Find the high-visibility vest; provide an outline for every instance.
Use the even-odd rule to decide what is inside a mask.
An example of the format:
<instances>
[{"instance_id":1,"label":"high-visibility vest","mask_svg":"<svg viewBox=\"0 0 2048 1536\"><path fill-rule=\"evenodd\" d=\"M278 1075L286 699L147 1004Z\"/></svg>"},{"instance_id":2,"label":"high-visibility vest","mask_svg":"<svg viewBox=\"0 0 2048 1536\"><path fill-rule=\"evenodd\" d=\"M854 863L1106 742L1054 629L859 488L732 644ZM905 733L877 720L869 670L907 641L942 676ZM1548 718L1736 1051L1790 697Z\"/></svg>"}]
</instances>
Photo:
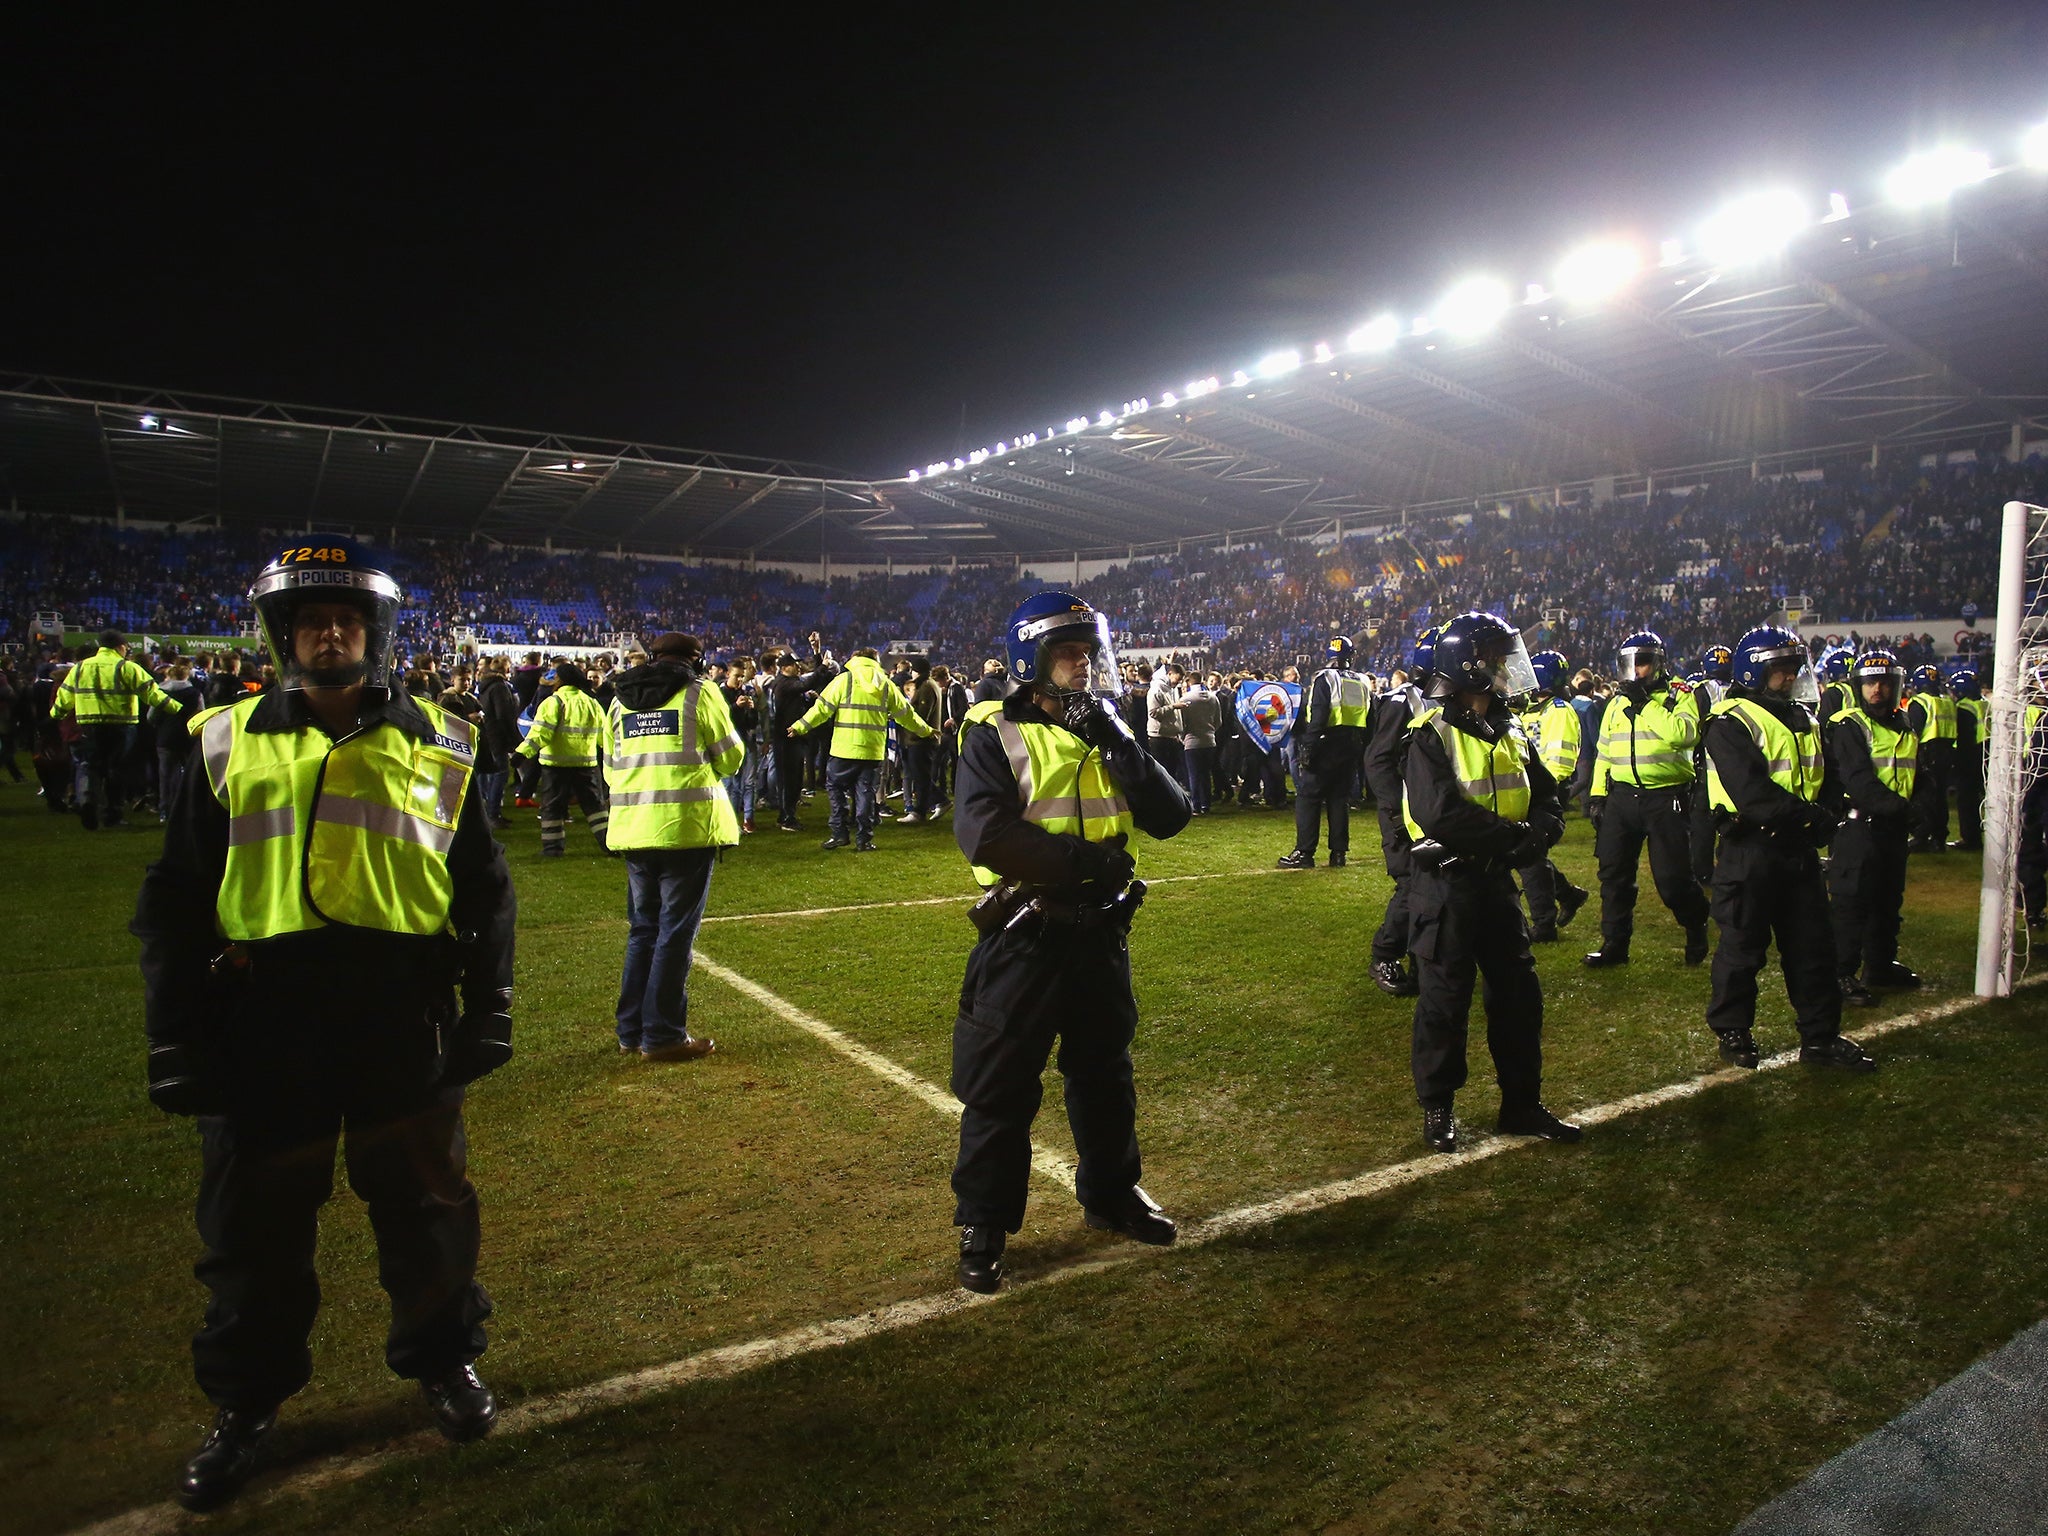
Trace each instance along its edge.
<instances>
[{"instance_id":1,"label":"high-visibility vest","mask_svg":"<svg viewBox=\"0 0 2048 1536\"><path fill-rule=\"evenodd\" d=\"M1325 680L1329 706L1326 728L1347 727L1364 728L1368 721L1371 697L1369 684L1362 674L1339 668L1326 668L1316 676Z\"/></svg>"},{"instance_id":2,"label":"high-visibility vest","mask_svg":"<svg viewBox=\"0 0 2048 1536\"><path fill-rule=\"evenodd\" d=\"M58 687L51 712L59 717L74 714L80 726L136 723L141 701L153 706L168 703L175 712L183 706L169 696L140 664L110 648L102 647L92 656L72 666Z\"/></svg>"},{"instance_id":3,"label":"high-visibility vest","mask_svg":"<svg viewBox=\"0 0 2048 1536\"><path fill-rule=\"evenodd\" d=\"M1524 712L1519 716L1539 759L1554 778L1561 783L1568 781L1576 771L1582 747L1583 731L1578 711L1565 699L1552 698Z\"/></svg>"},{"instance_id":4,"label":"high-visibility vest","mask_svg":"<svg viewBox=\"0 0 2048 1536\"><path fill-rule=\"evenodd\" d=\"M255 941L336 924L427 937L448 932L453 883L447 863L474 764L474 730L468 723L422 700L414 700L435 734L425 742L383 720L337 743L312 724L285 731L249 732L247 722L263 701L259 696L207 712L194 722L209 785L228 814L228 852L216 908L219 930L231 941Z\"/></svg>"},{"instance_id":5,"label":"high-visibility vest","mask_svg":"<svg viewBox=\"0 0 2048 1536\"><path fill-rule=\"evenodd\" d=\"M1794 732L1764 708L1750 700L1730 698L1713 708L1712 717L1730 717L1742 724L1762 753L1769 777L1776 784L1810 803L1817 800L1825 776L1821 739L1817 723L1808 731ZM1709 804L1712 808L1734 813L1737 809L1708 753Z\"/></svg>"},{"instance_id":6,"label":"high-visibility vest","mask_svg":"<svg viewBox=\"0 0 2048 1536\"><path fill-rule=\"evenodd\" d=\"M1827 684L1823 694L1823 702L1829 693L1836 697L1835 713L1856 708L1854 689L1851 683L1845 679L1839 679Z\"/></svg>"},{"instance_id":7,"label":"high-visibility vest","mask_svg":"<svg viewBox=\"0 0 2048 1536\"><path fill-rule=\"evenodd\" d=\"M794 728L801 736L829 719L833 725L829 755L845 759L880 760L886 755L887 725L892 719L913 737L932 736L932 729L913 711L901 692L871 657L857 656L850 659L846 669L831 680Z\"/></svg>"},{"instance_id":8,"label":"high-visibility vest","mask_svg":"<svg viewBox=\"0 0 2048 1536\"><path fill-rule=\"evenodd\" d=\"M605 725L605 774L611 797L606 846L615 851L733 846L740 841L739 823L721 780L739 767L746 749L735 729L721 690L700 680L690 683L657 709L631 711L615 696Z\"/></svg>"},{"instance_id":9,"label":"high-visibility vest","mask_svg":"<svg viewBox=\"0 0 2048 1536\"><path fill-rule=\"evenodd\" d=\"M532 727L518 751L527 756L537 755L543 767L586 768L596 766L605 723L604 710L592 696L573 686L561 686L536 709Z\"/></svg>"},{"instance_id":10,"label":"high-visibility vest","mask_svg":"<svg viewBox=\"0 0 2048 1536\"><path fill-rule=\"evenodd\" d=\"M1909 727L1897 729L1875 720L1859 707L1836 718L1836 726L1852 721L1865 735L1873 765L1881 784L1906 800L1912 797L1916 776L1919 741Z\"/></svg>"},{"instance_id":11,"label":"high-visibility vest","mask_svg":"<svg viewBox=\"0 0 2048 1536\"><path fill-rule=\"evenodd\" d=\"M1960 718L1966 714L1972 719L1974 727L1973 736L1979 750L1987 745L1987 711L1985 702L1982 698L1970 699L1955 700L1958 720L1958 741L1960 737Z\"/></svg>"},{"instance_id":12,"label":"high-visibility vest","mask_svg":"<svg viewBox=\"0 0 2048 1536\"><path fill-rule=\"evenodd\" d=\"M1923 705L1923 720L1919 735L1920 742L1939 741L1954 741L1957 735L1956 722L1956 700L1944 694L1926 693L1915 695Z\"/></svg>"},{"instance_id":13,"label":"high-visibility vest","mask_svg":"<svg viewBox=\"0 0 2048 1536\"><path fill-rule=\"evenodd\" d=\"M1432 728L1441 739L1460 793L1508 821L1526 821L1531 805L1531 785L1526 767L1534 751L1517 720L1493 743L1452 726L1440 705L1431 705L1418 713L1408 727L1410 732ZM1404 782L1403 817L1411 839L1420 840L1429 836L1412 815Z\"/></svg>"},{"instance_id":14,"label":"high-visibility vest","mask_svg":"<svg viewBox=\"0 0 2048 1536\"><path fill-rule=\"evenodd\" d=\"M1590 793L1595 798L1608 794L1610 782L1628 783L1646 789L1670 788L1695 779L1694 751L1700 739L1701 721L1697 702L1687 685L1673 681L1650 696L1640 713L1626 694L1618 693L1611 699L1602 718Z\"/></svg>"},{"instance_id":15,"label":"high-visibility vest","mask_svg":"<svg viewBox=\"0 0 2048 1536\"><path fill-rule=\"evenodd\" d=\"M996 730L1017 782L1022 818L1052 833L1070 833L1098 843L1134 829L1135 822L1120 788L1104 763L1100 751L1058 724L1011 720L1004 712L1004 701L989 700L971 707L961 728L963 752L971 729L986 728ZM984 888L998 884L1002 876L982 866L972 866L975 879Z\"/></svg>"}]
</instances>

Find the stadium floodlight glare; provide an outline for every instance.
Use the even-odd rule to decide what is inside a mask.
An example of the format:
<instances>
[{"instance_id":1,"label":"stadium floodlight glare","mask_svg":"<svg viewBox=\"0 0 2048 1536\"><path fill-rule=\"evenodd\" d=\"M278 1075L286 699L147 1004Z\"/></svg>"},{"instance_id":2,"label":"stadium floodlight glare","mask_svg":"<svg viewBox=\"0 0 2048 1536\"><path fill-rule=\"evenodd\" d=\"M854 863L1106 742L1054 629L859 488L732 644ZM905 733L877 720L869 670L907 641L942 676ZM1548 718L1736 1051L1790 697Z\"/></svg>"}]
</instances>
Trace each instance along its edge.
<instances>
[{"instance_id":1,"label":"stadium floodlight glare","mask_svg":"<svg viewBox=\"0 0 2048 1536\"><path fill-rule=\"evenodd\" d=\"M2033 127L2023 135L2021 142L2021 157L2024 164L2033 169L2048 170L2048 122Z\"/></svg>"},{"instance_id":2,"label":"stadium floodlight glare","mask_svg":"<svg viewBox=\"0 0 2048 1536\"><path fill-rule=\"evenodd\" d=\"M1595 242L1578 247L1560 260L1553 280L1557 294L1571 303L1595 304L1621 290L1634 278L1641 265L1639 254L1632 246L1621 242Z\"/></svg>"},{"instance_id":3,"label":"stadium floodlight glare","mask_svg":"<svg viewBox=\"0 0 2048 1536\"><path fill-rule=\"evenodd\" d=\"M159 419L154 414L144 414L139 419L139 425L141 429L147 431L156 430L159 425Z\"/></svg>"},{"instance_id":4,"label":"stadium floodlight glare","mask_svg":"<svg viewBox=\"0 0 2048 1536\"><path fill-rule=\"evenodd\" d=\"M1922 206L1942 202L1962 188L1983 181L1992 173L1992 163L1987 153L1958 146L1944 146L1911 156L1885 177L1884 190L1888 200L1906 206Z\"/></svg>"},{"instance_id":5,"label":"stadium floodlight glare","mask_svg":"<svg viewBox=\"0 0 2048 1536\"><path fill-rule=\"evenodd\" d=\"M1289 348L1274 351L1261 358L1256 367L1257 377L1267 379L1280 377L1298 370L1302 366L1303 356L1299 349Z\"/></svg>"},{"instance_id":6,"label":"stadium floodlight glare","mask_svg":"<svg viewBox=\"0 0 2048 1536\"><path fill-rule=\"evenodd\" d=\"M1794 192L1781 189L1750 194L1726 205L1705 224L1701 231L1702 249L1708 260L1719 266L1733 266L1770 257L1782 251L1812 220L1805 198Z\"/></svg>"},{"instance_id":7,"label":"stadium floodlight glare","mask_svg":"<svg viewBox=\"0 0 2048 1536\"><path fill-rule=\"evenodd\" d=\"M1846 196L1839 192L1831 192L1828 199L1828 212L1820 222L1829 223L1843 221L1852 215Z\"/></svg>"},{"instance_id":8,"label":"stadium floodlight glare","mask_svg":"<svg viewBox=\"0 0 2048 1536\"><path fill-rule=\"evenodd\" d=\"M1453 286L1439 302L1434 312L1434 319L1439 326L1456 336L1476 336L1491 328L1510 309L1512 301L1507 287L1496 279L1476 275L1463 280Z\"/></svg>"},{"instance_id":9,"label":"stadium floodlight glare","mask_svg":"<svg viewBox=\"0 0 2048 1536\"><path fill-rule=\"evenodd\" d=\"M1402 330L1400 321L1393 314L1382 314L1368 321L1351 331L1346 338L1345 345L1348 350L1362 352L1383 352L1389 350L1397 343Z\"/></svg>"}]
</instances>

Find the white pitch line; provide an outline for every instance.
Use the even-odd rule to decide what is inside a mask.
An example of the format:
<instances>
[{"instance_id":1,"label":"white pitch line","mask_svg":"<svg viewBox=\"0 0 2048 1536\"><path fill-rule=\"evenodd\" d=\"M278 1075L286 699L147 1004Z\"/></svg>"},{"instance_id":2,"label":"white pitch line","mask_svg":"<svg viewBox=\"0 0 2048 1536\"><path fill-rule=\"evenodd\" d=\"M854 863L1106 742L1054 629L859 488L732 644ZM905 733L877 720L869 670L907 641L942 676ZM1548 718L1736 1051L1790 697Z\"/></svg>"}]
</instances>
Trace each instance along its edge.
<instances>
[{"instance_id":1,"label":"white pitch line","mask_svg":"<svg viewBox=\"0 0 2048 1536\"><path fill-rule=\"evenodd\" d=\"M868 911L967 903L974 899L973 892L953 895L863 903L803 909L791 909L704 917L701 924L744 922L773 919L808 918ZM1148 888L1170 884L1226 878L1241 878L1293 872L1273 867L1264 867L1250 870L1214 872L1162 877L1147 881Z\"/></svg>"},{"instance_id":2,"label":"white pitch line","mask_svg":"<svg viewBox=\"0 0 2048 1536\"><path fill-rule=\"evenodd\" d=\"M914 1327L1055 1284L1122 1266L1167 1251L1132 1246L1017 1280L990 1297L957 1289L907 1300L847 1318L811 1324L782 1334L725 1346L535 1399L505 1410L495 1433L502 1435L555 1425L696 1381L729 1378L776 1362ZM1193 1247L1272 1226L1279 1221L1373 1196L1536 1143L1538 1137L1483 1136L1456 1155L1423 1157L1213 1215L1182 1229L1176 1248ZM262 1503L355 1481L387 1465L442 1445L438 1435L421 1432L367 1453L338 1455L312 1464L253 1496ZM1749 1079L1755 1074L1731 1067L1576 1112L1577 1123L1594 1126ZM74 1536L165 1536L190 1517L169 1503L134 1509L74 1532ZM1937 1021L1991 1000L1965 995L1860 1028L1859 1038L1876 1037ZM801 1011L700 956L697 961L792 1022L808 1029ZM1797 1049L1764 1059L1757 1070L1779 1070L1797 1062ZM895 1072L937 1094L930 1084L877 1057ZM2045 978L2031 975L2015 982L2015 991ZM840 1041L846 1037L819 1024Z\"/></svg>"},{"instance_id":3,"label":"white pitch line","mask_svg":"<svg viewBox=\"0 0 2048 1536\"><path fill-rule=\"evenodd\" d=\"M964 1109L958 1098L735 971L711 960L700 952L694 956L694 965L872 1072L908 1092L950 1119L958 1121ZM1031 1160L1034 1170L1070 1194L1075 1190L1075 1165L1033 1141Z\"/></svg>"}]
</instances>

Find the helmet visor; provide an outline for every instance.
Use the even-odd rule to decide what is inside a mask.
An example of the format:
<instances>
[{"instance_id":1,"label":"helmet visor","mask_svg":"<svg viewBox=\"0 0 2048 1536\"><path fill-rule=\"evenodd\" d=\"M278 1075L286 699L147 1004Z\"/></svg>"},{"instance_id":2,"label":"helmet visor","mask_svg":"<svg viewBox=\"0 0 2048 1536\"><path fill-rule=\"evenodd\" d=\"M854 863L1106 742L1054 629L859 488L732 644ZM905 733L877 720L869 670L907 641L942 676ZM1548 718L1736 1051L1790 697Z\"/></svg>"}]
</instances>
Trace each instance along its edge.
<instances>
[{"instance_id":1,"label":"helmet visor","mask_svg":"<svg viewBox=\"0 0 2048 1536\"><path fill-rule=\"evenodd\" d=\"M1636 680L1636 668L1640 665L1649 665L1654 669L1661 669L1665 660L1665 649L1660 645L1623 646L1616 652L1616 674L1619 680L1627 682Z\"/></svg>"},{"instance_id":2,"label":"helmet visor","mask_svg":"<svg viewBox=\"0 0 2048 1536\"><path fill-rule=\"evenodd\" d=\"M1025 625L1017 632L1019 640L1033 643L1036 648L1035 678L1039 686L1057 694L1091 693L1104 698L1117 698L1125 691L1106 615L1092 610L1085 614L1061 613ZM1065 648L1077 645L1087 647L1085 666L1077 670L1071 665L1081 657Z\"/></svg>"},{"instance_id":3,"label":"helmet visor","mask_svg":"<svg viewBox=\"0 0 2048 1536\"><path fill-rule=\"evenodd\" d=\"M1538 685L1535 671L1523 638L1517 633L1503 639L1490 639L1479 648L1479 659L1485 670L1491 690L1505 698L1514 698L1535 692Z\"/></svg>"},{"instance_id":4,"label":"helmet visor","mask_svg":"<svg viewBox=\"0 0 2048 1536\"><path fill-rule=\"evenodd\" d=\"M293 690L316 685L299 663L294 636L295 618L300 608L310 603L346 604L363 612L366 645L360 679L365 688L389 695L391 684L391 661L402 588L385 572L360 568L272 564L259 574L249 591L282 688Z\"/></svg>"},{"instance_id":5,"label":"helmet visor","mask_svg":"<svg viewBox=\"0 0 2048 1536\"><path fill-rule=\"evenodd\" d=\"M1770 682L1774 673L1797 667L1792 682L1784 696L1795 702L1811 706L1819 703L1819 685L1812 666L1810 656L1802 644L1755 652L1753 659L1759 684L1764 691L1771 691Z\"/></svg>"}]
</instances>

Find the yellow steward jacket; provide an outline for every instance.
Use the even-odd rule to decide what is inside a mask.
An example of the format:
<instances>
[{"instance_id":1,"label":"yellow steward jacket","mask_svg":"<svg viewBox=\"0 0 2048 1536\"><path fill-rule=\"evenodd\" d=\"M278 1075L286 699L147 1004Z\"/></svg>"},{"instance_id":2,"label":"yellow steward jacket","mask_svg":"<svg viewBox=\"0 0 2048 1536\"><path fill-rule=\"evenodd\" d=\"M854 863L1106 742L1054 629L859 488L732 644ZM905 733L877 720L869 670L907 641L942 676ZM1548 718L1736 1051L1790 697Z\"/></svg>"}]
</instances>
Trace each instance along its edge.
<instances>
[{"instance_id":1,"label":"yellow steward jacket","mask_svg":"<svg viewBox=\"0 0 2048 1536\"><path fill-rule=\"evenodd\" d=\"M790 729L799 737L829 720L833 727L829 755L845 759L880 760L885 756L887 723L893 719L910 737L928 737L934 734L932 727L923 721L873 657L853 656L844 671L830 681L808 712Z\"/></svg>"},{"instance_id":2,"label":"yellow steward jacket","mask_svg":"<svg viewBox=\"0 0 2048 1536\"><path fill-rule=\"evenodd\" d=\"M168 704L175 713L183 706L163 691L143 666L113 649L101 647L94 656L73 666L59 685L51 709L55 716L75 715L80 726L136 723L142 702L151 705Z\"/></svg>"}]
</instances>

